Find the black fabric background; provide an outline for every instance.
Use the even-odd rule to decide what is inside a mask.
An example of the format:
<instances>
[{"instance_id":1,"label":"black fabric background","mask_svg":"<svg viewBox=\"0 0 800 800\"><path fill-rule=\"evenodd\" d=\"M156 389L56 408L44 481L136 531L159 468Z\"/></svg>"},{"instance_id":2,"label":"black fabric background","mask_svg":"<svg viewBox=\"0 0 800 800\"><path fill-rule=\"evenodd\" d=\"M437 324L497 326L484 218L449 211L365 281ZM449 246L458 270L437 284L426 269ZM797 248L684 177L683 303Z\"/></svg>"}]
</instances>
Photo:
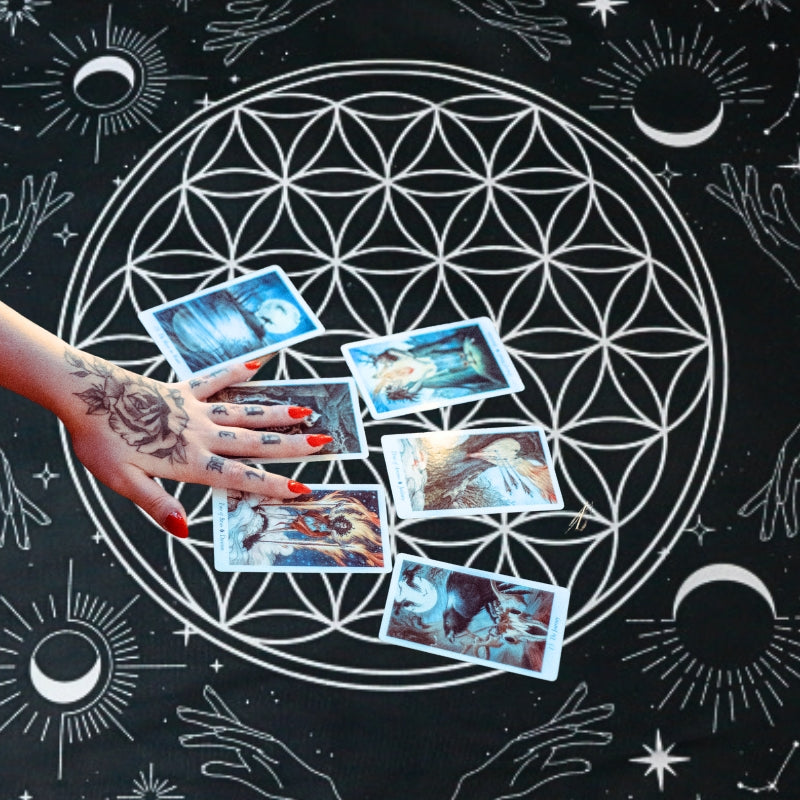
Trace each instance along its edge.
<instances>
[{"instance_id":1,"label":"black fabric background","mask_svg":"<svg viewBox=\"0 0 800 800\"><path fill-rule=\"evenodd\" d=\"M75 590L125 608L141 662L161 666L141 671L116 725L64 745L60 771L56 733L61 708L50 708L54 728L40 741L41 717L25 730L34 705L11 717L29 692L14 637L5 636L0 654L18 683L0 684L0 793L3 797L106 798L319 797L304 767L280 773L296 754L308 767L330 777L341 799L451 798L461 777L520 735L546 724L575 693L587 692L581 708L604 709L588 728L614 737L552 751L543 775L504 789L500 767L486 768L486 797L587 798L742 798L773 780L788 756L773 793L789 798L800 794L800 756L791 757L799 707L800 651L797 641L796 542L780 519L771 538L760 538L761 514L745 517L737 512L772 476L786 441L782 490L791 504L798 445L787 440L798 423L796 353L800 291L788 277L796 268L800 231L784 223L782 243L762 231L760 248L743 221L708 192L708 184L724 185L723 164L730 164L741 181L750 164L757 170L769 224L769 187L782 184L789 206L799 210L800 110L792 105L798 77L798 13L793 2L671 2L636 0L613 6L606 14L574 0L549 0L546 7L517 10L565 18L570 44L549 43L547 61L513 31L490 24L491 4L471 3L484 22L452 0L337 0L261 40L228 65L223 50L205 50L211 23L234 18L235 2L115 2L112 22L156 39L170 76L193 76L169 80L147 119L126 132L103 136L96 164L93 133L47 125L53 116L37 88L18 86L42 79L60 45L104 28L110 6L105 2L0 3L0 121L20 128L0 127L0 190L10 201L6 225L12 225L24 177L32 174L37 189L50 171L58 174L54 193L71 192L72 198L40 226L16 264L0 259L2 300L50 330L57 329L74 263L93 226L125 178L170 131L200 110L202 96L220 103L237 91L303 68L352 60L395 59L461 67L515 82L554 99L600 128L655 174L667 165L680 175L662 183L700 245L722 310L728 357L727 407L720 447L707 481L686 514L672 522L670 554L638 591L613 613L564 649L559 677L554 683L499 673L461 686L414 691L370 691L336 688L279 674L247 661L196 632L184 638L184 623L153 600L102 539L71 474L56 419L9 392L0 395L0 446L10 465L3 484L27 497L53 520L45 527L28 518L31 549L19 548L8 525L0 557L1 629L23 635L13 608L30 617L32 600L44 608L51 593L63 607L70 569ZM727 718L727 692L721 691L719 725L712 731L712 700L661 703L668 686L643 658L623 659L641 648L632 619L668 619L676 590L692 572L712 564L737 564L764 582L787 631L761 672L776 694L761 685L769 719L752 695L749 709L737 700L735 720ZM742 75L763 103L726 105L722 126L710 139L689 148L667 147L644 136L625 109L597 110L599 87L587 80L620 59L609 47L652 40L652 31L692 37L697 28L728 56L741 48ZM211 687L244 724L283 742L275 772L286 775L281 790L252 762L234 771L244 782L206 774L214 758L237 760L235 749L182 747L179 736L195 731L176 715L179 706L208 710L203 687ZM765 645L773 621L754 592L738 583L708 585L683 628L697 647L724 648L730 664ZM631 759L646 757L658 739L678 760L663 774ZM698 107L666 97L677 130L693 127ZM544 775L562 772L552 762L571 757L585 759L575 773L533 786ZM690 532L699 517L712 530L700 539ZM48 483L37 477L46 462L57 476ZM77 237L57 239L65 224ZM293 17L305 6L286 2ZM27 12L11 25L15 7ZM651 535L643 518L639 536Z\"/></svg>"}]
</instances>

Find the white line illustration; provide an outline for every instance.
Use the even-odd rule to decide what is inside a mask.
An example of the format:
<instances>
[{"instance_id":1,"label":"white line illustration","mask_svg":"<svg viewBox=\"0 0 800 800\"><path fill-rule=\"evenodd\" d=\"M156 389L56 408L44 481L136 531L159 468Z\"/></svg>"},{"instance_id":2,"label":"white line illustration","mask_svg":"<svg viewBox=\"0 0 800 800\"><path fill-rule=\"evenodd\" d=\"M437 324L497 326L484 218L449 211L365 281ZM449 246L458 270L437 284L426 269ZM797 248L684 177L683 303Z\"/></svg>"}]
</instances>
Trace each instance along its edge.
<instances>
[{"instance_id":1,"label":"white line illustration","mask_svg":"<svg viewBox=\"0 0 800 800\"><path fill-rule=\"evenodd\" d=\"M711 707L711 732L716 734L723 722L736 723L738 711L759 707L769 725L774 725L774 705L780 708L783 704L780 692L787 689L792 681L800 677L796 664L800 659L800 630L796 620L778 615L771 592L761 579L751 571L734 564L716 563L698 569L687 577L676 592L671 617L664 619L628 619L628 623L640 626L639 649L621 658L623 662L640 660L642 672L655 675L669 686L656 707L661 709L671 702L678 703L681 710L694 703L699 707ZM746 639L743 633L722 619L715 628L715 635L701 645L686 643L686 630L678 624L677 618L682 605L696 590L717 584L729 585L752 591L752 612L759 612L765 607L764 620L771 620L771 629L759 630L760 640ZM736 663L722 663L721 645L739 641Z\"/></svg>"},{"instance_id":2,"label":"white line illustration","mask_svg":"<svg viewBox=\"0 0 800 800\"><path fill-rule=\"evenodd\" d=\"M78 233L70 229L68 223L65 222L61 230L52 234L53 236L59 239L64 247L65 249L69 242L74 237L78 237Z\"/></svg>"},{"instance_id":3,"label":"white line illustration","mask_svg":"<svg viewBox=\"0 0 800 800\"><path fill-rule=\"evenodd\" d=\"M2 84L3 89L38 90L48 119L36 136L41 137L59 127L82 136L89 134L94 138L94 162L99 163L102 139L107 136L121 134L145 124L157 132L161 132L154 118L170 80L206 80L199 76L169 74L164 56L156 43L167 27L150 36L111 21L113 5L109 5L104 30L99 35L95 28L74 37L74 41L63 41L51 33L50 38L58 48L40 80ZM99 95L92 90L92 77L108 73L116 77L121 88L114 96Z\"/></svg>"},{"instance_id":4,"label":"white line illustration","mask_svg":"<svg viewBox=\"0 0 800 800\"><path fill-rule=\"evenodd\" d=\"M546 515L515 513L470 517L470 538L459 546L432 541L424 522L388 516L393 536L413 553L564 586L583 585L582 601L572 606L565 641L573 641L602 621L653 574L694 513L712 468L727 394L727 361L716 292L691 234L658 179L593 125L539 93L488 75L424 62L359 62L314 67L250 88L199 112L162 142L124 183L83 243L59 325L63 339L89 352L119 347L120 364L167 379L170 367L137 322L136 309L236 277L266 264L280 264L301 292L313 291L314 311L328 328L344 329L353 340L484 315L493 321L526 388L511 397L437 411L434 428L485 427L501 415L505 425L542 424L554 461L566 508ZM383 577L360 581L325 575L285 578L294 601L269 606L271 579L251 583L207 570L212 526L204 488L179 486L194 536L177 551L169 541L143 550L135 545L150 522L135 515L119 515L102 488L76 463L66 440L64 455L94 523L143 587L185 625L252 663L317 683L399 692L487 679L494 673L472 664L419 662L420 654L398 656L404 663L388 669L378 640L362 632L382 614ZM275 356L275 379L313 378L343 360L339 348L321 337ZM318 482L353 482L355 466L333 461ZM588 527L579 531L567 525L589 501ZM698 449L676 458L674 444L690 434ZM358 668L319 653L350 653L358 647ZM384 423L369 426L368 443L377 453ZM207 586L182 575L189 562L198 564ZM231 175L246 175L248 189L231 190ZM99 296L119 298L112 309L96 309ZM365 462L376 483L384 481L378 466ZM177 281L176 268L191 274L191 283ZM597 447L614 431L613 447ZM649 535L641 537L641 519L647 517ZM297 479L312 465L299 464ZM241 213L227 213L233 199Z\"/></svg>"},{"instance_id":5,"label":"white line illustration","mask_svg":"<svg viewBox=\"0 0 800 800\"><path fill-rule=\"evenodd\" d=\"M224 62L228 67L239 59L248 49L265 37L279 33L296 24L321 8L331 4L334 0L312 0L310 5L291 0L275 3L262 0L232 0L226 4L226 11L232 15L232 19L212 22L207 25L207 31L215 36L204 43L204 51L226 50Z\"/></svg>"},{"instance_id":6,"label":"white line illustration","mask_svg":"<svg viewBox=\"0 0 800 800\"><path fill-rule=\"evenodd\" d=\"M0 128L4 128L12 130L18 133L21 129L21 125L8 123L0 116Z\"/></svg>"},{"instance_id":7,"label":"white line illustration","mask_svg":"<svg viewBox=\"0 0 800 800\"><path fill-rule=\"evenodd\" d=\"M737 788L748 793L754 794L769 793L780 793L779 783L782 776L790 761L800 747L800 742L795 740L778 768L776 773L773 778L766 783L760 786L750 786L741 781L737 782Z\"/></svg>"},{"instance_id":8,"label":"white line illustration","mask_svg":"<svg viewBox=\"0 0 800 800\"><path fill-rule=\"evenodd\" d=\"M195 727L199 731L182 735L179 740L184 747L206 749L215 752L223 751L230 760L217 757L204 763L200 771L206 776L235 782L245 786L258 795L276 800L342 800L332 778L302 760L284 743L269 733L252 727L241 721L210 686L205 686L203 694L209 710L195 709L183 706L177 709L178 717L184 722Z\"/></svg>"},{"instance_id":9,"label":"white line illustration","mask_svg":"<svg viewBox=\"0 0 800 800\"><path fill-rule=\"evenodd\" d=\"M183 668L182 664L143 664L135 635L125 616L139 598L138 594L119 609L100 598L75 589L73 585L73 565L70 559L64 600L60 603L52 593L24 607L6 596L0 594L0 611L5 617L0 638L0 668L4 677L0 694L0 734L20 725L23 734L35 736L42 743L56 736L58 753L57 776L60 781L64 773L65 749L112 730L133 741L133 735L125 728L123 716L132 699L141 671Z\"/></svg>"},{"instance_id":10,"label":"white line illustration","mask_svg":"<svg viewBox=\"0 0 800 800\"><path fill-rule=\"evenodd\" d=\"M612 53L611 66L599 68L597 77L584 77L585 81L599 87L599 101L589 107L598 110L626 109L630 111L634 124L645 136L667 147L684 148L699 145L712 137L722 126L726 105L762 103L764 98L757 96L770 87L751 85L745 73L747 66L745 45L727 53L716 44L713 35L704 35L700 23L692 35L676 34L669 26L662 30L651 21L651 36L637 43L626 38L624 47L608 41ZM691 96L696 107L696 122L688 124L685 130L674 130L668 126L668 119L675 117L674 103L684 103Z\"/></svg>"},{"instance_id":11,"label":"white line illustration","mask_svg":"<svg viewBox=\"0 0 800 800\"><path fill-rule=\"evenodd\" d=\"M607 27L607 18L609 13L616 15L618 13L615 9L615 6L627 5L628 0L586 0L586 2L578 2L579 6L592 8L591 15L600 14L603 27Z\"/></svg>"},{"instance_id":12,"label":"white line illustration","mask_svg":"<svg viewBox=\"0 0 800 800\"><path fill-rule=\"evenodd\" d=\"M534 13L534 10L541 9L546 5L546 0L477 0L453 0L462 8L475 16L486 24L514 33L537 55L544 60L550 60L550 45L566 46L571 44L571 38L561 30L567 23L564 17Z\"/></svg>"},{"instance_id":13,"label":"white line illustration","mask_svg":"<svg viewBox=\"0 0 800 800\"><path fill-rule=\"evenodd\" d=\"M143 769L134 780L130 794L117 795L117 800L185 800L185 795L175 793L177 786L172 784L170 780L156 777L154 770L154 765L151 761L146 774Z\"/></svg>"},{"instance_id":14,"label":"white line illustration","mask_svg":"<svg viewBox=\"0 0 800 800\"><path fill-rule=\"evenodd\" d=\"M798 534L798 495L800 491L800 425L798 425L786 439L778 454L772 476L762 488L739 509L739 515L749 517L761 510L760 540L765 541L772 539L777 527L782 527L787 537L792 538Z\"/></svg>"},{"instance_id":15,"label":"white line illustration","mask_svg":"<svg viewBox=\"0 0 800 800\"><path fill-rule=\"evenodd\" d=\"M13 533L15 542L20 549L27 550L31 548L31 542L28 527L28 519L41 526L50 526L52 519L37 506L23 493L17 487L12 473L10 463L4 452L0 448L0 468L3 472L0 476L0 512L2 516L2 525L0 529L0 549L5 545L6 537L9 533Z\"/></svg>"},{"instance_id":16,"label":"white line illustration","mask_svg":"<svg viewBox=\"0 0 800 800\"><path fill-rule=\"evenodd\" d=\"M48 489L50 481L60 477L60 473L52 472L49 467L49 463L45 462L44 466L38 473L34 473L31 477L41 480L44 488L46 491Z\"/></svg>"},{"instance_id":17,"label":"white line illustration","mask_svg":"<svg viewBox=\"0 0 800 800\"><path fill-rule=\"evenodd\" d=\"M765 20L769 18L770 9L776 8L787 11L792 10L781 1L783 0L743 0L740 6L740 10L743 10L749 7L755 8L761 11Z\"/></svg>"},{"instance_id":18,"label":"white line illustration","mask_svg":"<svg viewBox=\"0 0 800 800\"><path fill-rule=\"evenodd\" d=\"M451 800L471 800L475 798L516 798L531 797L544 785L567 776L590 773L592 762L575 751L583 748L608 744L612 739L612 733L596 730L592 725L613 716L614 704L605 704L586 708L582 707L588 692L587 684L581 682L564 704L549 721L517 735L478 767L460 778Z\"/></svg>"},{"instance_id":19,"label":"white line illustration","mask_svg":"<svg viewBox=\"0 0 800 800\"><path fill-rule=\"evenodd\" d=\"M800 224L789 208L784 187L778 181L772 184L768 195L761 190L759 174L756 168L750 165L745 167L742 181L732 165L726 163L721 166L724 181L722 185L708 184L706 190L742 220L751 238L761 251L777 265L796 289L800 290L800 272L796 263L796 257L800 247Z\"/></svg>"},{"instance_id":20,"label":"white line illustration","mask_svg":"<svg viewBox=\"0 0 800 800\"><path fill-rule=\"evenodd\" d=\"M646 744L642 746L648 751L648 756L629 758L631 762L641 763L647 766L646 775L655 772L660 791L664 790L664 781L666 773L677 774L672 766L674 764L689 761L690 757L672 755L671 752L675 745L672 744L666 748L663 747L660 731L656 730L655 741L653 749Z\"/></svg>"},{"instance_id":21,"label":"white line illustration","mask_svg":"<svg viewBox=\"0 0 800 800\"><path fill-rule=\"evenodd\" d=\"M772 123L764 129L764 134L768 136L772 134L776 129L790 118L793 112L795 107L800 99L800 60L798 63L798 77L793 91L785 111Z\"/></svg>"},{"instance_id":22,"label":"white line illustration","mask_svg":"<svg viewBox=\"0 0 800 800\"><path fill-rule=\"evenodd\" d=\"M0 0L0 23L8 23L10 29L11 37L15 36L17 26L22 22L29 22L37 26L39 24L35 16L36 7L46 6L51 4L51 0Z\"/></svg>"},{"instance_id":23,"label":"white line illustration","mask_svg":"<svg viewBox=\"0 0 800 800\"><path fill-rule=\"evenodd\" d=\"M71 201L74 196L72 192L63 192L55 196L53 194L58 175L53 171L46 175L37 193L33 175L26 175L21 184L19 204L15 214L11 209L11 202L7 194L0 192L0 276L6 274L22 257L28 249L38 228L64 206Z\"/></svg>"},{"instance_id":24,"label":"white line illustration","mask_svg":"<svg viewBox=\"0 0 800 800\"><path fill-rule=\"evenodd\" d=\"M716 531L716 529L708 526L703 523L699 514L694 526L685 528L685 533L689 533L695 536L699 545L702 546L705 538L708 534Z\"/></svg>"}]
</instances>

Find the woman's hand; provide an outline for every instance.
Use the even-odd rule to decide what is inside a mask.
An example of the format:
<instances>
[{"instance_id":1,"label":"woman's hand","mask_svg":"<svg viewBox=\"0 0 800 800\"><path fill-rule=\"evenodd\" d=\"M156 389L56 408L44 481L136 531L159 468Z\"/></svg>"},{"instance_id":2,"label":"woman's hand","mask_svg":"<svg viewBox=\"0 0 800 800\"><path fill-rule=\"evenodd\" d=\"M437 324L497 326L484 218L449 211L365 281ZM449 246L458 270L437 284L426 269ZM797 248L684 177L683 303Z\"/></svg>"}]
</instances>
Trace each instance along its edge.
<instances>
[{"instance_id":1,"label":"woman's hand","mask_svg":"<svg viewBox=\"0 0 800 800\"><path fill-rule=\"evenodd\" d=\"M185 511L179 501L153 479L158 478L252 492L278 498L291 498L310 491L302 484L231 459L305 456L318 451L331 438L318 435L284 435L252 429L288 426L312 413L312 409L284 405L266 406L208 402L208 398L229 385L246 380L262 365L260 361L217 369L206 376L170 384L137 375L101 359L68 349L65 353L72 399L59 414L71 437L75 454L94 476L116 492L132 500L172 534L184 539L188 534Z\"/></svg>"}]
</instances>

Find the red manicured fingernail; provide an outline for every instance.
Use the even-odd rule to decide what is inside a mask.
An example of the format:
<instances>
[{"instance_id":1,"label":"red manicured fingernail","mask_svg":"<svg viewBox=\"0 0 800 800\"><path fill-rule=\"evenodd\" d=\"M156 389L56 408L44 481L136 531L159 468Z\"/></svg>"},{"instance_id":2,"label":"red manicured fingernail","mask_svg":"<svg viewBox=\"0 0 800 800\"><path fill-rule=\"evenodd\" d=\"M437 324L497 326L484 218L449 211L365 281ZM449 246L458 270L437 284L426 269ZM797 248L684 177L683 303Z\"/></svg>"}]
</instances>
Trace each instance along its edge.
<instances>
[{"instance_id":1,"label":"red manicured fingernail","mask_svg":"<svg viewBox=\"0 0 800 800\"><path fill-rule=\"evenodd\" d=\"M309 446L314 447L318 447L329 443L333 441L333 437L328 435L320 434L312 434L306 436L307 442Z\"/></svg>"},{"instance_id":2,"label":"red manicured fingernail","mask_svg":"<svg viewBox=\"0 0 800 800\"><path fill-rule=\"evenodd\" d=\"M189 534L188 525L186 520L183 515L176 511L168 515L164 523L165 529L172 535L178 538L183 539L188 538Z\"/></svg>"},{"instance_id":3,"label":"red manicured fingernail","mask_svg":"<svg viewBox=\"0 0 800 800\"><path fill-rule=\"evenodd\" d=\"M263 363L259 360L252 360L245 363L245 367L253 371L258 369Z\"/></svg>"},{"instance_id":4,"label":"red manicured fingernail","mask_svg":"<svg viewBox=\"0 0 800 800\"><path fill-rule=\"evenodd\" d=\"M291 418L295 419L299 419L308 416L313 413L312 409L306 407L290 406L288 409L288 413Z\"/></svg>"},{"instance_id":5,"label":"red manicured fingernail","mask_svg":"<svg viewBox=\"0 0 800 800\"><path fill-rule=\"evenodd\" d=\"M290 492L298 494L310 494L312 490L304 484L294 480L288 480L288 488Z\"/></svg>"}]
</instances>

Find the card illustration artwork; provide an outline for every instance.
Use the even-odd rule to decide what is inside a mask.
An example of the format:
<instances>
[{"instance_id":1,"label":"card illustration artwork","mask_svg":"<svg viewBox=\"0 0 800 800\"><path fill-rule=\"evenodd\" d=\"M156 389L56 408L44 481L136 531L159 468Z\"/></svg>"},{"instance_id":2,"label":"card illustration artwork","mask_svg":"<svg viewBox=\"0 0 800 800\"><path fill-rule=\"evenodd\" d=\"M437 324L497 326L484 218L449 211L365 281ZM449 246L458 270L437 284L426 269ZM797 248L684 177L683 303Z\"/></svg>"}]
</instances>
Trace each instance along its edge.
<instances>
[{"instance_id":1,"label":"card illustration artwork","mask_svg":"<svg viewBox=\"0 0 800 800\"><path fill-rule=\"evenodd\" d=\"M319 334L325 329L280 267L273 266L139 312L139 318L180 379L186 379L212 367L264 356Z\"/></svg>"},{"instance_id":2,"label":"card illustration artwork","mask_svg":"<svg viewBox=\"0 0 800 800\"><path fill-rule=\"evenodd\" d=\"M450 324L435 326L347 344L342 347L343 356L358 384L359 390L373 418L383 419L516 392L524 387L491 321L487 318L477 318Z\"/></svg>"},{"instance_id":3,"label":"card illustration artwork","mask_svg":"<svg viewBox=\"0 0 800 800\"><path fill-rule=\"evenodd\" d=\"M391 559L383 488L379 485L353 484L349 485L312 485L310 494L287 500L271 498L252 493L215 489L212 494L215 568L221 571L265 572L330 572L334 573L367 572L378 573L391 571Z\"/></svg>"},{"instance_id":4,"label":"card illustration artwork","mask_svg":"<svg viewBox=\"0 0 800 800\"><path fill-rule=\"evenodd\" d=\"M253 381L227 387L214 395L210 401L244 404L254 406L292 405L310 408L314 411L310 416L291 425L264 427L257 430L286 434L326 434L334 437L332 441L315 454L303 456L258 459L258 463L302 461L321 461L368 458L369 452L359 406L357 390L352 378L308 379L292 381Z\"/></svg>"},{"instance_id":5,"label":"card illustration artwork","mask_svg":"<svg viewBox=\"0 0 800 800\"><path fill-rule=\"evenodd\" d=\"M405 519L444 516L461 516L510 511L555 511L565 506L544 432L537 427L503 427L468 430L437 431L417 434L395 434L382 437L382 445L397 515Z\"/></svg>"},{"instance_id":6,"label":"card illustration artwork","mask_svg":"<svg viewBox=\"0 0 800 800\"><path fill-rule=\"evenodd\" d=\"M379 634L382 641L442 656L552 681L557 677L566 622L569 593L565 588L398 553Z\"/></svg>"}]
</instances>

